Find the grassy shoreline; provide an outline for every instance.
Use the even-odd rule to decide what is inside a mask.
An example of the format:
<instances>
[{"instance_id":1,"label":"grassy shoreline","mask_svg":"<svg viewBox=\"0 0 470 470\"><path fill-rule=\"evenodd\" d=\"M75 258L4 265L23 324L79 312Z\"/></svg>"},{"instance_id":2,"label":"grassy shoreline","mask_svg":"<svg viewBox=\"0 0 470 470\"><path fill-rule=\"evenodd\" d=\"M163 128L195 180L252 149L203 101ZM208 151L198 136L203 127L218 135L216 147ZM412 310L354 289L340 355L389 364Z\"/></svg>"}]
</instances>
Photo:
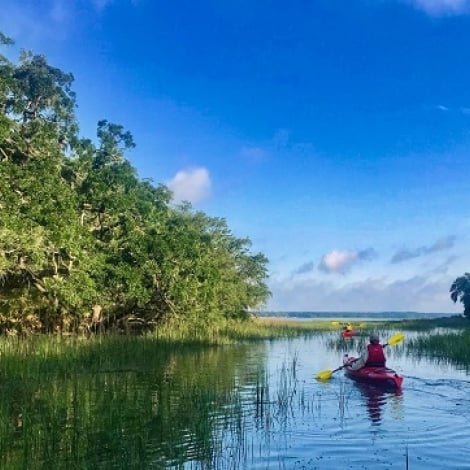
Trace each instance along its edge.
<instances>
[{"instance_id":1,"label":"grassy shoreline","mask_svg":"<svg viewBox=\"0 0 470 470\"><path fill-rule=\"evenodd\" d=\"M216 347L250 341L258 341L300 337L312 337L321 333L340 331L341 325L325 320L295 320L263 317L245 321L230 321L213 325L176 324L167 324L150 333L129 336L108 334L88 337L82 336L36 335L24 338L16 337L0 337L0 375L4 376L33 373L48 370L66 374L70 368L86 369L113 370L131 362L133 357L143 354L153 355L157 351L192 348ZM415 331L422 333L417 340L407 340L407 348L418 353L470 363L470 321L464 318L455 317L442 319L369 322L360 329L365 335L373 329Z\"/></svg>"}]
</instances>

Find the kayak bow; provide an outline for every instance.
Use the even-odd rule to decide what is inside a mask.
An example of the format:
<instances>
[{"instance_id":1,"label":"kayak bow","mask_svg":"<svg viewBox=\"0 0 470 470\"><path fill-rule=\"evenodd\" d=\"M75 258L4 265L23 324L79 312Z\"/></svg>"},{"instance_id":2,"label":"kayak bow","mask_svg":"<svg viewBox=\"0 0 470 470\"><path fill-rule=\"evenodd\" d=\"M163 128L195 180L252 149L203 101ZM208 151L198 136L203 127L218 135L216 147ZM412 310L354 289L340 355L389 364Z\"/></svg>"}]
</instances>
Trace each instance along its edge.
<instances>
[{"instance_id":1,"label":"kayak bow","mask_svg":"<svg viewBox=\"0 0 470 470\"><path fill-rule=\"evenodd\" d=\"M399 389L401 388L403 380L403 376L399 375L396 371L387 367L364 367L355 371L347 364L351 364L356 358L348 356L344 356L343 363L345 374L347 376L361 382L366 382L378 385Z\"/></svg>"}]
</instances>

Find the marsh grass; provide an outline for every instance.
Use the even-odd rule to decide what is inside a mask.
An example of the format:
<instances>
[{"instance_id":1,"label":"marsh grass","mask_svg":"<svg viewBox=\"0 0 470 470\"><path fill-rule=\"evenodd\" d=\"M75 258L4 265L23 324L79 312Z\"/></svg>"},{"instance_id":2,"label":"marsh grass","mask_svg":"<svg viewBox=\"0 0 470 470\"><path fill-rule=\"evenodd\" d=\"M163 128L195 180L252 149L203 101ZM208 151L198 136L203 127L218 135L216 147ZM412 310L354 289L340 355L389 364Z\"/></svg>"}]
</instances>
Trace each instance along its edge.
<instances>
[{"instance_id":1,"label":"marsh grass","mask_svg":"<svg viewBox=\"0 0 470 470\"><path fill-rule=\"evenodd\" d=\"M331 331L339 329L329 322L321 321L300 321L271 318L255 317L247 321L220 321L214 324L196 323L187 323L183 321L173 322L168 322L159 326L154 332L148 333L148 337L177 344L187 344L218 345L231 344L235 342L277 339L282 338L311 337L320 332Z\"/></svg>"},{"instance_id":2,"label":"marsh grass","mask_svg":"<svg viewBox=\"0 0 470 470\"><path fill-rule=\"evenodd\" d=\"M317 321L298 321L263 318L256 318L251 321L245 322L228 322L219 326L215 326L216 332L214 336L219 335L224 340L229 341L277 339L278 338L311 337L315 335L319 332L331 331L337 329L327 322Z\"/></svg>"},{"instance_id":3,"label":"marsh grass","mask_svg":"<svg viewBox=\"0 0 470 470\"><path fill-rule=\"evenodd\" d=\"M446 333L425 335L421 335L416 338L410 340L407 344L407 350L419 357L430 357L448 361L454 364L465 366L466 370L470 370L470 330L466 329L461 332L455 333Z\"/></svg>"},{"instance_id":4,"label":"marsh grass","mask_svg":"<svg viewBox=\"0 0 470 470\"><path fill-rule=\"evenodd\" d=\"M332 326L323 322L301 322L276 320L254 319L253 321L237 322L233 321L221 322L215 325L206 325L181 322L177 325L170 323L162 325L153 332L143 336L130 336L108 335L87 337L77 336L41 335L23 338L13 337L0 337L0 352L2 359L0 366L0 374L7 376L17 375L24 376L36 376L50 372L66 374L70 372L114 370L133 366L128 364L132 359L141 355L153 354L157 350L171 350L177 347L183 350L204 346L227 345L242 341L250 341L315 335L320 331L328 331Z\"/></svg>"},{"instance_id":5,"label":"marsh grass","mask_svg":"<svg viewBox=\"0 0 470 470\"><path fill-rule=\"evenodd\" d=\"M263 341L244 345L244 335L248 330L250 339L272 338L274 328L264 325L252 329L227 327L210 336L205 332L194 338L189 328L178 333L161 330L157 334L131 337L117 336L80 337L38 336L22 339L12 337L0 338L0 469L127 468L213 468L214 462L222 460L228 444L235 459L246 461L255 444L247 441L246 429L254 426L263 431L284 420L294 407L307 406L304 392L298 387L296 355L276 373L276 391L271 391L272 378L259 363L250 366L247 359L258 348L264 349ZM274 329L284 336L301 334L305 329L275 324ZM232 342L242 343L232 348Z\"/></svg>"},{"instance_id":6,"label":"marsh grass","mask_svg":"<svg viewBox=\"0 0 470 470\"><path fill-rule=\"evenodd\" d=\"M173 342L141 337L105 337L89 338L32 337L25 340L5 337L0 344L1 360L0 379L0 468L16 469L23 468L153 468L161 468L167 465L179 466L192 459L202 462L213 460L214 410L224 409L227 416L238 413L236 406L226 406L234 401L233 385L226 378L232 376L239 359L232 350L222 351L224 361L220 361L220 350L216 356L213 350L189 343L179 344L177 352ZM204 364L204 370L198 370L199 364Z\"/></svg>"}]
</instances>

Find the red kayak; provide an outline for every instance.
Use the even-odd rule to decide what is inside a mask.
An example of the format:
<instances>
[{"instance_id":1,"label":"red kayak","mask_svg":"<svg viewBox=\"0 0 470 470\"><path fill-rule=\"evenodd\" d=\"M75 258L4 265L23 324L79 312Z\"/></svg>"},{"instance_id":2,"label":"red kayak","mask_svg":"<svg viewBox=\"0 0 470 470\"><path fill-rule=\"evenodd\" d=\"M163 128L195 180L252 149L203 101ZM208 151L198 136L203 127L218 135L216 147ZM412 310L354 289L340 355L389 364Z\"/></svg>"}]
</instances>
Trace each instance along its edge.
<instances>
[{"instance_id":1,"label":"red kayak","mask_svg":"<svg viewBox=\"0 0 470 470\"><path fill-rule=\"evenodd\" d=\"M342 337L345 338L350 338L357 335L358 333L358 331L354 330L345 330L341 332Z\"/></svg>"},{"instance_id":2,"label":"red kayak","mask_svg":"<svg viewBox=\"0 0 470 470\"><path fill-rule=\"evenodd\" d=\"M396 371L387 367L364 367L358 370L354 370L347 365L349 364L357 358L345 355L343 359L344 371L347 376L361 382L365 382L373 384L380 385L396 389L400 389L403 381L403 376L399 375Z\"/></svg>"}]
</instances>

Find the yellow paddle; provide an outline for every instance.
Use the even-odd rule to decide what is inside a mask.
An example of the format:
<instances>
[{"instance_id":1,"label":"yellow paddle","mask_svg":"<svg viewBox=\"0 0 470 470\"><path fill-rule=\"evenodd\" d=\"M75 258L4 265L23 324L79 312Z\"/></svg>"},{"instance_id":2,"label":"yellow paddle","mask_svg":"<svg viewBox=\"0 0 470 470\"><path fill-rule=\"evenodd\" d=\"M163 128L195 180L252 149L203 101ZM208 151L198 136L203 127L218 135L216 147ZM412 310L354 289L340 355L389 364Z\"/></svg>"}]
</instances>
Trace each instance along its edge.
<instances>
[{"instance_id":1,"label":"yellow paddle","mask_svg":"<svg viewBox=\"0 0 470 470\"><path fill-rule=\"evenodd\" d=\"M315 378L321 381L325 381L330 379L334 372L336 372L344 368L346 366L344 365L341 366L333 370L325 370L321 372L318 373ZM397 344L403 341L405 336L403 333L398 333L389 338L388 342L383 345L383 347L387 346L388 345L392 346Z\"/></svg>"},{"instance_id":2,"label":"yellow paddle","mask_svg":"<svg viewBox=\"0 0 470 470\"><path fill-rule=\"evenodd\" d=\"M339 322L337 321L333 321L332 320L331 325L336 326L340 325L339 324Z\"/></svg>"}]
</instances>

